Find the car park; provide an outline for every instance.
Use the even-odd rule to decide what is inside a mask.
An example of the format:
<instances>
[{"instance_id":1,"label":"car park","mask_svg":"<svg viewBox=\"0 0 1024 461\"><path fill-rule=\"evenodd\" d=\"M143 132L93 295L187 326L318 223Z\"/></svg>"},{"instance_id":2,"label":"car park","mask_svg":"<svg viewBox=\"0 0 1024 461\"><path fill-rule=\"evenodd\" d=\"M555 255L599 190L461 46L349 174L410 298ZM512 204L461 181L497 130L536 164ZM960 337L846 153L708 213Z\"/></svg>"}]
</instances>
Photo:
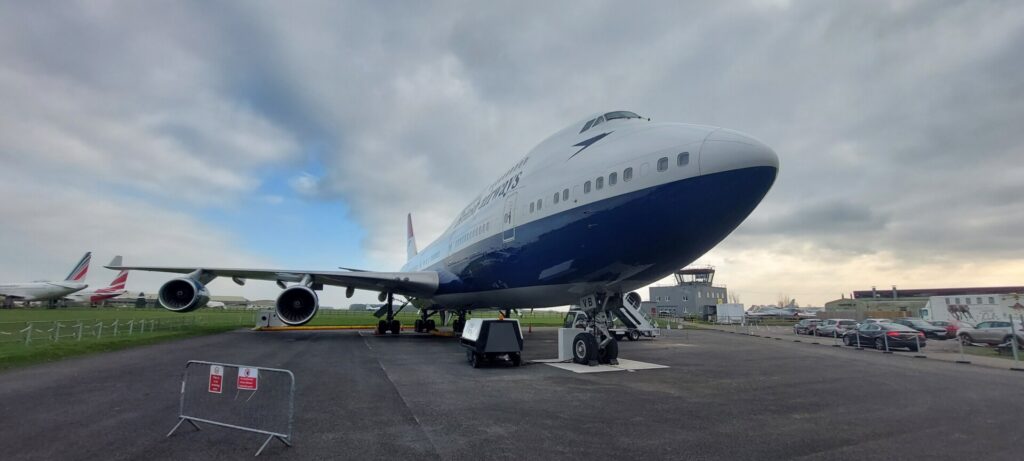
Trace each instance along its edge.
<instances>
[{"instance_id":1,"label":"car park","mask_svg":"<svg viewBox=\"0 0 1024 461\"><path fill-rule=\"evenodd\" d=\"M839 337L843 336L847 330L854 328L858 323L852 319L827 319L817 326L813 334L817 336Z\"/></svg>"},{"instance_id":2,"label":"car park","mask_svg":"<svg viewBox=\"0 0 1024 461\"><path fill-rule=\"evenodd\" d=\"M923 333L907 326L890 322L876 322L858 326L859 328L849 330L843 337L844 344L848 346L855 346L859 344L865 347L874 347L880 350L899 348L905 348L915 352L925 347L927 339Z\"/></svg>"},{"instance_id":3,"label":"car park","mask_svg":"<svg viewBox=\"0 0 1024 461\"><path fill-rule=\"evenodd\" d=\"M931 321L930 323L936 326L942 327L946 329L947 333L946 335L948 339L956 338L958 336L957 334L962 325L966 325L973 328L973 325L969 325L964 322L960 322L958 323L949 321L941 320L936 321Z\"/></svg>"},{"instance_id":4,"label":"car park","mask_svg":"<svg viewBox=\"0 0 1024 461\"><path fill-rule=\"evenodd\" d=\"M815 329L823 320L817 319L802 319L793 326L794 334L799 335L812 335Z\"/></svg>"},{"instance_id":5,"label":"car park","mask_svg":"<svg viewBox=\"0 0 1024 461\"><path fill-rule=\"evenodd\" d=\"M899 324L907 326L925 334L927 338L939 339L942 340L949 339L947 328L944 326L938 326L922 319L910 318L905 318L903 319L898 319L893 322Z\"/></svg>"},{"instance_id":6,"label":"car park","mask_svg":"<svg viewBox=\"0 0 1024 461\"><path fill-rule=\"evenodd\" d=\"M973 329L963 325L958 332L958 338L965 344L981 343L991 345L998 345L1010 342L1012 329L1010 322L1002 321L988 321L977 324ZM1018 344L1024 344L1024 332L1019 325L1016 333Z\"/></svg>"}]
</instances>

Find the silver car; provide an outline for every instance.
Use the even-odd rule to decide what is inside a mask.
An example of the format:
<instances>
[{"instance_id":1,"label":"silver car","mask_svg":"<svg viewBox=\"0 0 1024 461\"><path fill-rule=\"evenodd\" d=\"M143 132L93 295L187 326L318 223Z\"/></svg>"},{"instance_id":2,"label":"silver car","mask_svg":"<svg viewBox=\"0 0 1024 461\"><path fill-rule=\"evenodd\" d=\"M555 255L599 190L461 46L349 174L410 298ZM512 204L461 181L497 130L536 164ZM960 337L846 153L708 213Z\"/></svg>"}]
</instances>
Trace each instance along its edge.
<instances>
[{"instance_id":1,"label":"silver car","mask_svg":"<svg viewBox=\"0 0 1024 461\"><path fill-rule=\"evenodd\" d=\"M841 337L849 330L856 326L857 322L852 319L827 319L818 325L814 330L814 335L818 336L837 337Z\"/></svg>"},{"instance_id":2,"label":"silver car","mask_svg":"<svg viewBox=\"0 0 1024 461\"><path fill-rule=\"evenodd\" d=\"M992 345L998 345L1007 343L1011 341L1011 323L1004 321L988 321L977 324L973 329L966 326L961 327L958 332L958 336L964 344L981 343ZM1016 336L1019 345L1024 345L1024 330L1018 325Z\"/></svg>"}]
</instances>

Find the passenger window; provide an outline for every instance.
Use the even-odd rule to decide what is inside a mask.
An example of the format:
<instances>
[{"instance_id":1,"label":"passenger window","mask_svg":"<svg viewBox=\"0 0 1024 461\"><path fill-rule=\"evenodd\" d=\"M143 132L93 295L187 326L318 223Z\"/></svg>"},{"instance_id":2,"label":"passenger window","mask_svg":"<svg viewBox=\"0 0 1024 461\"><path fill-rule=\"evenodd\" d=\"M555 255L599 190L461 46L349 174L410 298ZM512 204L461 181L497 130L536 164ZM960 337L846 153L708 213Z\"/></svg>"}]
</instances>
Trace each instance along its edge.
<instances>
[{"instance_id":1,"label":"passenger window","mask_svg":"<svg viewBox=\"0 0 1024 461\"><path fill-rule=\"evenodd\" d=\"M663 157L658 160L657 166L657 170L660 172L666 171L668 168L668 159L667 157Z\"/></svg>"},{"instance_id":2,"label":"passenger window","mask_svg":"<svg viewBox=\"0 0 1024 461\"><path fill-rule=\"evenodd\" d=\"M538 199L536 203L536 207L539 212L542 208L542 199Z\"/></svg>"},{"instance_id":3,"label":"passenger window","mask_svg":"<svg viewBox=\"0 0 1024 461\"><path fill-rule=\"evenodd\" d=\"M535 211L535 203L533 202L531 202L529 208L529 212L532 213Z\"/></svg>"},{"instance_id":4,"label":"passenger window","mask_svg":"<svg viewBox=\"0 0 1024 461\"><path fill-rule=\"evenodd\" d=\"M612 172L609 176L608 182L609 186L614 186L617 182L617 174L616 172Z\"/></svg>"},{"instance_id":5,"label":"passenger window","mask_svg":"<svg viewBox=\"0 0 1024 461\"><path fill-rule=\"evenodd\" d=\"M562 195L562 199L563 201L567 201L569 198L569 189L567 188L563 190Z\"/></svg>"},{"instance_id":6,"label":"passenger window","mask_svg":"<svg viewBox=\"0 0 1024 461\"><path fill-rule=\"evenodd\" d=\"M591 189L591 180L590 182L589 180L584 183L584 193L589 193Z\"/></svg>"},{"instance_id":7,"label":"passenger window","mask_svg":"<svg viewBox=\"0 0 1024 461\"><path fill-rule=\"evenodd\" d=\"M557 192L556 192L553 197L553 202L556 204L560 203L559 202L560 194Z\"/></svg>"},{"instance_id":8,"label":"passenger window","mask_svg":"<svg viewBox=\"0 0 1024 461\"><path fill-rule=\"evenodd\" d=\"M633 171L632 167L631 167L624 169L623 176L623 180L628 182L632 179L633 175Z\"/></svg>"},{"instance_id":9,"label":"passenger window","mask_svg":"<svg viewBox=\"0 0 1024 461\"><path fill-rule=\"evenodd\" d=\"M601 190L603 188L604 182L604 176L596 178L595 186L597 190Z\"/></svg>"},{"instance_id":10,"label":"passenger window","mask_svg":"<svg viewBox=\"0 0 1024 461\"><path fill-rule=\"evenodd\" d=\"M688 152L684 152L677 155L677 166L684 166L688 164L689 162L689 154Z\"/></svg>"}]
</instances>

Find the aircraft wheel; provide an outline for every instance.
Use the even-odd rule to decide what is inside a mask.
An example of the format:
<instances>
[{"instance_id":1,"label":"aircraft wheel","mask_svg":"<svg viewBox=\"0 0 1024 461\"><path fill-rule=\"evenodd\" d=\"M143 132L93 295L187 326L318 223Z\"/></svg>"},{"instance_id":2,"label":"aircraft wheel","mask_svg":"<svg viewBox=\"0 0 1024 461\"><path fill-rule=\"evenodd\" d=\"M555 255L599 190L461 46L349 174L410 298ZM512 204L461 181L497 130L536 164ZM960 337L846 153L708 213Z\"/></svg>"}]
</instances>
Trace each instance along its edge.
<instances>
[{"instance_id":1,"label":"aircraft wheel","mask_svg":"<svg viewBox=\"0 0 1024 461\"><path fill-rule=\"evenodd\" d=\"M578 364L584 364L588 365L592 362L596 362L598 357L598 344L596 339L593 334L587 332L583 332L576 335L573 342L573 361Z\"/></svg>"},{"instance_id":2,"label":"aircraft wheel","mask_svg":"<svg viewBox=\"0 0 1024 461\"><path fill-rule=\"evenodd\" d=\"M390 324L390 332L393 334L399 334L401 330L401 325L399 320L395 319L393 319Z\"/></svg>"},{"instance_id":3,"label":"aircraft wheel","mask_svg":"<svg viewBox=\"0 0 1024 461\"><path fill-rule=\"evenodd\" d=\"M436 324L434 320L432 319L427 319L424 323L424 328L425 332L430 332L436 330Z\"/></svg>"},{"instance_id":4,"label":"aircraft wheel","mask_svg":"<svg viewBox=\"0 0 1024 461\"><path fill-rule=\"evenodd\" d=\"M604 349L599 350L598 354L599 358L599 363L608 364L617 361L618 349L618 342L613 340L606 345Z\"/></svg>"},{"instance_id":5,"label":"aircraft wheel","mask_svg":"<svg viewBox=\"0 0 1024 461\"><path fill-rule=\"evenodd\" d=\"M480 368L482 361L483 358L477 353L470 353L469 361L470 365L474 368Z\"/></svg>"},{"instance_id":6,"label":"aircraft wheel","mask_svg":"<svg viewBox=\"0 0 1024 461\"><path fill-rule=\"evenodd\" d=\"M416 319L414 323L414 331L418 333L423 332L423 325L424 323L422 319Z\"/></svg>"},{"instance_id":7,"label":"aircraft wheel","mask_svg":"<svg viewBox=\"0 0 1024 461\"><path fill-rule=\"evenodd\" d=\"M388 328L388 324L386 320L380 320L378 321L377 330L377 334L381 335L385 334Z\"/></svg>"}]
</instances>

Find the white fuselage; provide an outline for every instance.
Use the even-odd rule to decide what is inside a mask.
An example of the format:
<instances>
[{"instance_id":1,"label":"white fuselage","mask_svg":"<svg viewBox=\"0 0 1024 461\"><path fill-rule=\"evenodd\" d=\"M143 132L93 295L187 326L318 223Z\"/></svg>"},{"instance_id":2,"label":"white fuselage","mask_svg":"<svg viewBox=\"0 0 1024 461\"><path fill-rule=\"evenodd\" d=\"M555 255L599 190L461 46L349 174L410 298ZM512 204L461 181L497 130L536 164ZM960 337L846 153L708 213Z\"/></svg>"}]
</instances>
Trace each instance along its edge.
<instances>
[{"instance_id":1,"label":"white fuselage","mask_svg":"<svg viewBox=\"0 0 1024 461\"><path fill-rule=\"evenodd\" d=\"M585 294L607 291L625 292L652 283L700 256L734 229L767 192L776 175L779 157L764 144L734 131L707 126L650 122L644 118L615 119L581 132L586 119L547 138L472 201L443 234L408 261L402 271L438 271L442 283L437 293L429 299L445 308L464 309L491 307L540 307L572 303ZM701 203L714 204L718 195L726 211L710 211ZM757 172L757 186L746 190L752 172ZM713 224L701 229L692 224L705 219Z\"/></svg>"},{"instance_id":2,"label":"white fuselage","mask_svg":"<svg viewBox=\"0 0 1024 461\"><path fill-rule=\"evenodd\" d=\"M34 301L59 299L76 292L85 289L88 285L84 283L64 281L56 282L47 282L35 282L4 284L0 284L0 295L26 301Z\"/></svg>"}]
</instances>

